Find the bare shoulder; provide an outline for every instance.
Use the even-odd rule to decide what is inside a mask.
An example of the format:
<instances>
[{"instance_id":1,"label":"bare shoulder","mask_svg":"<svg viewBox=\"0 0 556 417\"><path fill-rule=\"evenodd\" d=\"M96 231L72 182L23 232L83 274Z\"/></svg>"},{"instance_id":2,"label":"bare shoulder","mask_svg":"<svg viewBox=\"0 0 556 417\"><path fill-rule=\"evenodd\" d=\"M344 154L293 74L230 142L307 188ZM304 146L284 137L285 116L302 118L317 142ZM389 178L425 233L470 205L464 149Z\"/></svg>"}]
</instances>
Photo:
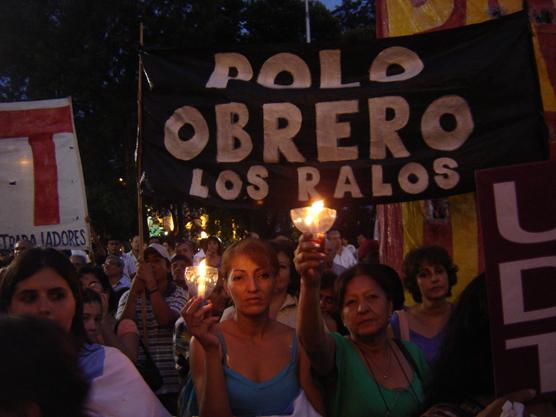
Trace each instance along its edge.
<instances>
[{"instance_id":1,"label":"bare shoulder","mask_svg":"<svg viewBox=\"0 0 556 417\"><path fill-rule=\"evenodd\" d=\"M413 315L418 315L419 313L419 308L418 310L417 305L412 305L414 306L407 307L403 310L406 311L408 314Z\"/></svg>"},{"instance_id":2,"label":"bare shoulder","mask_svg":"<svg viewBox=\"0 0 556 417\"><path fill-rule=\"evenodd\" d=\"M216 328L218 329L216 330L226 333L233 333L234 329L237 328L235 321L231 319L229 319L218 323Z\"/></svg>"},{"instance_id":3,"label":"bare shoulder","mask_svg":"<svg viewBox=\"0 0 556 417\"><path fill-rule=\"evenodd\" d=\"M271 331L269 332L272 338L276 338L283 339L289 342L293 337L296 331L291 327L277 321L273 320Z\"/></svg>"},{"instance_id":4,"label":"bare shoulder","mask_svg":"<svg viewBox=\"0 0 556 417\"><path fill-rule=\"evenodd\" d=\"M410 320L410 325L414 325L417 323L427 319L427 315L423 313L421 308L420 308L418 304L413 306L406 308L407 315L409 320Z\"/></svg>"},{"instance_id":5,"label":"bare shoulder","mask_svg":"<svg viewBox=\"0 0 556 417\"><path fill-rule=\"evenodd\" d=\"M278 321L274 320L272 320L272 324L271 325L273 329L274 332L278 333L282 333L290 335L292 335L296 331L291 327L286 325Z\"/></svg>"}]
</instances>

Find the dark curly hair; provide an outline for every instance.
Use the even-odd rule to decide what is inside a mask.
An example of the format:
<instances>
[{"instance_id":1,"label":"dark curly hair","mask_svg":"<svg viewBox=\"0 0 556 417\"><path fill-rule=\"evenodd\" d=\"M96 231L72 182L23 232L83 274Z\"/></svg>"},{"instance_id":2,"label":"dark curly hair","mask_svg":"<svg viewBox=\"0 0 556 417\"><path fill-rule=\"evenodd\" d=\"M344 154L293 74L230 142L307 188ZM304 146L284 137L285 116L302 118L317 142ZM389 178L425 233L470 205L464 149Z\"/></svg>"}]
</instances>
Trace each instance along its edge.
<instances>
[{"instance_id":1,"label":"dark curly hair","mask_svg":"<svg viewBox=\"0 0 556 417\"><path fill-rule=\"evenodd\" d=\"M417 281L417 276L421 267L424 262L434 265L440 265L444 267L448 276L448 280L449 290L447 295L451 297L451 289L457 282L457 274L458 268L453 262L449 254L443 247L435 245L425 246L410 251L405 257L403 263L404 285L411 294L416 303L422 303L422 296Z\"/></svg>"}]
</instances>

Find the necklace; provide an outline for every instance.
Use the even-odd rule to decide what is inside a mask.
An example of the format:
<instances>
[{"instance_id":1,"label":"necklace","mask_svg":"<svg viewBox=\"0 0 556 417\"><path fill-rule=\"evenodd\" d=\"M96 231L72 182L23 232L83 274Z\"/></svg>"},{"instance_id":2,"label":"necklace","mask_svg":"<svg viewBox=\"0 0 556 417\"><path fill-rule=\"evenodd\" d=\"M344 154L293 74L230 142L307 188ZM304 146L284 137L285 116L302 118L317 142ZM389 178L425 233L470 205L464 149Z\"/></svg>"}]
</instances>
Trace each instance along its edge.
<instances>
[{"instance_id":1,"label":"necklace","mask_svg":"<svg viewBox=\"0 0 556 417\"><path fill-rule=\"evenodd\" d=\"M386 367L379 366L373 359L372 356L367 357L365 354L366 350L359 344L357 344L358 349L360 350L361 354L365 359L365 361L370 368L373 367L372 372L376 371L381 375L383 379L388 379L390 372L392 360L392 354L390 344L387 340L386 345L387 364Z\"/></svg>"},{"instance_id":2,"label":"necklace","mask_svg":"<svg viewBox=\"0 0 556 417\"><path fill-rule=\"evenodd\" d=\"M371 356L369 359L374 368L379 371L380 374L382 374L383 379L388 379L390 371L392 359L392 355L390 346L388 342L387 343L386 351L388 358L388 363L385 369L381 369L381 367L376 363L374 361Z\"/></svg>"},{"instance_id":3,"label":"necklace","mask_svg":"<svg viewBox=\"0 0 556 417\"><path fill-rule=\"evenodd\" d=\"M353 342L359 351L365 362L375 384L385 408L385 417L391 417L393 408L396 406L401 395L402 391L409 391L412 397L417 404L421 404L417 394L414 390L401 362L396 353L392 348L389 341L387 341L387 350L389 351L389 355L394 355L397 363L401 370L408 385L408 389L401 390L396 390L396 396L392 402L389 405L384 395L382 386L378 383L372 367L372 360L366 356L363 348L354 342ZM389 356L389 363L387 371L390 369L391 356ZM389 377L385 374L384 378L386 379Z\"/></svg>"},{"instance_id":4,"label":"necklace","mask_svg":"<svg viewBox=\"0 0 556 417\"><path fill-rule=\"evenodd\" d=\"M364 360L375 384L379 393L385 408L386 414L385 412L385 417L391 417L393 408L396 404L399 398L400 392L398 392L394 400L391 404L388 404L383 394L381 385L378 382L373 370L372 363L366 355L363 349L359 344L355 344ZM387 351L389 348L389 344L387 341Z\"/></svg>"}]
</instances>

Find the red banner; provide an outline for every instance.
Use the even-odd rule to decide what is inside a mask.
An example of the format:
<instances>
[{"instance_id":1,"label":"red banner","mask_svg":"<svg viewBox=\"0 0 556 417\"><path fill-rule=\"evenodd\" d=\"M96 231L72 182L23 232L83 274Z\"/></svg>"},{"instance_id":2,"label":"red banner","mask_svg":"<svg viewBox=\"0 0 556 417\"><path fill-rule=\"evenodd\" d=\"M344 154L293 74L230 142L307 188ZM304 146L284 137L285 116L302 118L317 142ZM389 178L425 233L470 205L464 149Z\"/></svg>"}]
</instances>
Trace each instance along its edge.
<instances>
[{"instance_id":1,"label":"red banner","mask_svg":"<svg viewBox=\"0 0 556 417\"><path fill-rule=\"evenodd\" d=\"M556 398L556 284L556 161L546 162L477 171L477 191L480 219L484 235L484 245L495 382L497 396L522 388L532 388L545 397Z\"/></svg>"}]
</instances>

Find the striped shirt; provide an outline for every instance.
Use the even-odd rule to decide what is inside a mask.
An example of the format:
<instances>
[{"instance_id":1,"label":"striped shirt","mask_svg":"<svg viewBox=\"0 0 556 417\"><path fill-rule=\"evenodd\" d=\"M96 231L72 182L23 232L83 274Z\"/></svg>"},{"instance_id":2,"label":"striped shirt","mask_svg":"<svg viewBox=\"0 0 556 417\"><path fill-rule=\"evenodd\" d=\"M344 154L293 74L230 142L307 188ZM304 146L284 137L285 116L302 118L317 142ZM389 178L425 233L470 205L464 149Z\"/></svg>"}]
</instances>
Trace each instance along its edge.
<instances>
[{"instance_id":1,"label":"striped shirt","mask_svg":"<svg viewBox=\"0 0 556 417\"><path fill-rule=\"evenodd\" d=\"M156 391L156 394L166 394L179 392L180 386L173 356L173 338L174 324L164 327L159 325L154 315L149 297L147 296L145 304L148 340L148 349L150 354L157 366L163 378L163 385L160 389ZM167 291L164 295L165 300L169 308L179 314L186 302L186 294L183 289L170 283ZM135 320L142 335L143 330L142 313L141 311L142 297L137 297ZM122 315L129 296L130 291L126 291L122 296L119 302L117 316L118 320ZM142 347L139 350L139 361L145 360L145 356Z\"/></svg>"}]
</instances>

